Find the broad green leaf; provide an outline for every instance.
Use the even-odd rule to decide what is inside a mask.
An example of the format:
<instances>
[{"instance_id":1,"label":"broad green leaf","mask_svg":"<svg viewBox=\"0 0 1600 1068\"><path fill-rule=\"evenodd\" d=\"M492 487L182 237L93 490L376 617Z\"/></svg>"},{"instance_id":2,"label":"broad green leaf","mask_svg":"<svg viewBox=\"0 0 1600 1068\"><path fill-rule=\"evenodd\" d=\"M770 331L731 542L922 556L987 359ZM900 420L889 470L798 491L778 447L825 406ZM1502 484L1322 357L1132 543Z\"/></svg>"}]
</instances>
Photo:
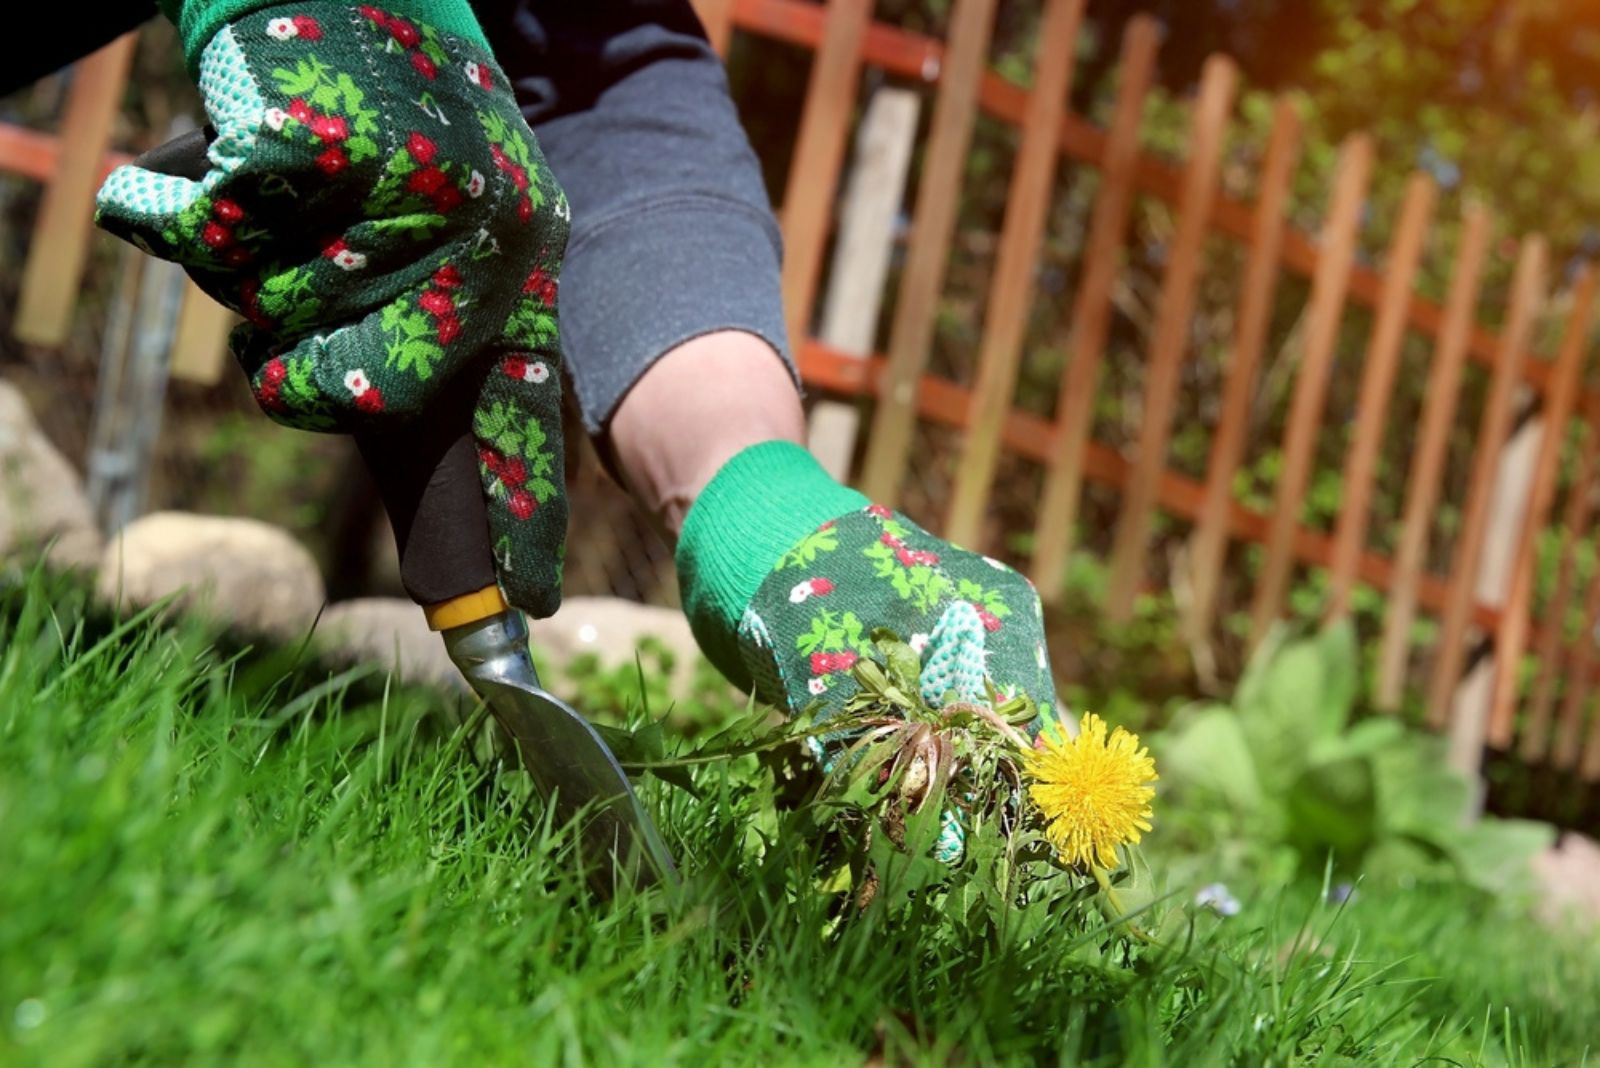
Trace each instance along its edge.
<instances>
[{"instance_id":1,"label":"broad green leaf","mask_svg":"<svg viewBox=\"0 0 1600 1068\"><path fill-rule=\"evenodd\" d=\"M1307 753L1307 762L1313 764L1349 758L1372 756L1410 743L1405 727L1394 717L1364 719L1344 733L1317 740Z\"/></svg>"},{"instance_id":2,"label":"broad green leaf","mask_svg":"<svg viewBox=\"0 0 1600 1068\"><path fill-rule=\"evenodd\" d=\"M1304 639L1283 646L1261 672L1246 700L1242 685L1238 708L1242 727L1260 775L1263 790L1280 795L1305 767L1308 756L1318 742L1335 737L1344 724L1331 725L1325 717L1325 696L1328 684L1326 666L1322 652L1314 640Z\"/></svg>"},{"instance_id":3,"label":"broad green leaf","mask_svg":"<svg viewBox=\"0 0 1600 1068\"><path fill-rule=\"evenodd\" d=\"M1494 894L1519 894L1529 891L1533 884L1532 860L1536 855L1554 844L1556 833L1551 825L1535 821L1486 818L1468 827L1460 828L1446 840L1445 849L1455 861L1462 877L1479 888Z\"/></svg>"},{"instance_id":4,"label":"broad green leaf","mask_svg":"<svg viewBox=\"0 0 1600 1068\"><path fill-rule=\"evenodd\" d=\"M889 687L888 679L879 665L868 659L862 659L857 662L853 670L853 674L862 687L871 691L881 696Z\"/></svg>"},{"instance_id":5,"label":"broad green leaf","mask_svg":"<svg viewBox=\"0 0 1600 1068\"><path fill-rule=\"evenodd\" d=\"M1199 710L1169 731L1151 740L1158 752L1160 773L1166 783L1185 790L1198 790L1225 799L1230 806L1242 814L1257 812L1263 807L1265 799L1255 765L1237 716L1227 706L1213 706Z\"/></svg>"},{"instance_id":6,"label":"broad green leaf","mask_svg":"<svg viewBox=\"0 0 1600 1068\"><path fill-rule=\"evenodd\" d=\"M657 721L635 731L597 723L592 724L620 763L629 764L646 764L663 760L665 756L664 734L661 723ZM656 766L652 764L646 771L696 797L701 797L687 768L678 766Z\"/></svg>"},{"instance_id":7,"label":"broad green leaf","mask_svg":"<svg viewBox=\"0 0 1600 1068\"><path fill-rule=\"evenodd\" d=\"M1290 843L1298 849L1304 861L1317 865L1331 852L1340 866L1353 866L1376 840L1378 829L1376 790L1371 760L1355 757L1316 765L1306 770L1292 785L1287 796L1288 834Z\"/></svg>"},{"instance_id":8,"label":"broad green leaf","mask_svg":"<svg viewBox=\"0 0 1600 1068\"><path fill-rule=\"evenodd\" d=\"M1343 729L1349 721L1354 708L1361 679L1359 650L1353 623L1346 616L1322 629L1314 641L1323 661L1323 692L1320 704L1323 730L1331 734Z\"/></svg>"},{"instance_id":9,"label":"broad green leaf","mask_svg":"<svg viewBox=\"0 0 1600 1068\"><path fill-rule=\"evenodd\" d=\"M1262 702L1269 670L1280 652L1288 642L1289 630L1280 623L1272 626L1248 662L1235 691L1234 706L1242 711L1254 708Z\"/></svg>"},{"instance_id":10,"label":"broad green leaf","mask_svg":"<svg viewBox=\"0 0 1600 1068\"><path fill-rule=\"evenodd\" d=\"M1380 816L1386 829L1393 833L1408 835L1438 845L1461 828L1468 820L1472 812L1473 790L1467 779L1448 765L1444 739L1412 732L1402 741L1372 754L1380 805Z\"/></svg>"}]
</instances>

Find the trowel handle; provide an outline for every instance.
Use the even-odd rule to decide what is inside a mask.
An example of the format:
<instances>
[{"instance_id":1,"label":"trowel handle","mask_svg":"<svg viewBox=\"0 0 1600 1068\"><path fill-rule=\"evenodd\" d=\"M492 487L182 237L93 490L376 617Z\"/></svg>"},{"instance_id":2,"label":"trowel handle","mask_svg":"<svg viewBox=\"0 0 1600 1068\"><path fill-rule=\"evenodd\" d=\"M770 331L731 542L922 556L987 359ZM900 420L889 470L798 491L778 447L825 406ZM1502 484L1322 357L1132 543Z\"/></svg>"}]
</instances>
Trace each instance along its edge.
<instances>
[{"instance_id":1,"label":"trowel handle","mask_svg":"<svg viewBox=\"0 0 1600 1068\"><path fill-rule=\"evenodd\" d=\"M426 413L396 431L356 435L357 446L375 482L391 524L399 554L401 581L408 594L421 606L439 605L496 586L487 512L470 427L476 384L466 373L448 387Z\"/></svg>"}]
</instances>

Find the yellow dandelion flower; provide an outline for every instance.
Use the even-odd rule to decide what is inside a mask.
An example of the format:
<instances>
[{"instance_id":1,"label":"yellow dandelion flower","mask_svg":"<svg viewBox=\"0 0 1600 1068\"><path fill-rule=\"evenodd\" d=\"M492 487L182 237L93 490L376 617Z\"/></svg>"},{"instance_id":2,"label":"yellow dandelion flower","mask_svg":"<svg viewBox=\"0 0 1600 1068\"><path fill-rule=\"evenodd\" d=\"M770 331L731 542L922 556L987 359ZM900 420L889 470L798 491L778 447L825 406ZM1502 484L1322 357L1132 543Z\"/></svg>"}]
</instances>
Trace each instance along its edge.
<instances>
[{"instance_id":1,"label":"yellow dandelion flower","mask_svg":"<svg viewBox=\"0 0 1600 1068\"><path fill-rule=\"evenodd\" d=\"M1027 792L1047 820L1045 835L1066 864L1112 868L1118 865L1117 845L1141 841L1141 833L1151 830L1153 788L1147 785L1157 779L1153 760L1135 735L1118 726L1107 738L1107 725L1094 713L1084 713L1077 738L1059 742L1045 732L1040 735L1041 748L1024 751L1024 767L1032 781Z\"/></svg>"}]
</instances>

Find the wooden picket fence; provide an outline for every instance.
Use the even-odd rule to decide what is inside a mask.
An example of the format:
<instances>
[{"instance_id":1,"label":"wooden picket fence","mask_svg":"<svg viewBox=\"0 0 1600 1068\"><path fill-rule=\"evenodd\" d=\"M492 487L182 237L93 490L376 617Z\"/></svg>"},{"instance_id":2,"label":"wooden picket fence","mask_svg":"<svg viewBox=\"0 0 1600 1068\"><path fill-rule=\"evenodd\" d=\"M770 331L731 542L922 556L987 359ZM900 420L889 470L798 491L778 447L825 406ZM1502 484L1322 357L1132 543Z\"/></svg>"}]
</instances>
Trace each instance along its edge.
<instances>
[{"instance_id":1,"label":"wooden picket fence","mask_svg":"<svg viewBox=\"0 0 1600 1068\"><path fill-rule=\"evenodd\" d=\"M986 66L997 0L954 0L945 42L872 22L872 0L702 0L696 5L715 45L726 51L736 31L807 47L815 53L782 208L788 314L804 377L816 388L875 401L857 484L876 499L895 502L907 476L913 429L919 419L965 433L942 533L979 546L1001 451L1044 467L1030 574L1047 600L1060 596L1086 480L1115 488L1121 497L1105 610L1113 620L1128 620L1146 579L1152 523L1159 510L1192 523L1186 628L1203 636L1216 624L1218 579L1230 539L1265 547L1251 606L1253 641L1279 618L1295 566L1327 568L1330 618L1346 612L1357 581L1383 590L1386 600L1375 701L1396 709L1411 656L1412 621L1423 611L1439 619L1427 701L1429 724L1452 731L1457 762L1475 769L1485 744L1600 780L1600 716L1588 721L1600 579L1583 592L1586 628L1569 647L1560 624L1575 597L1575 546L1590 531L1592 494L1573 491L1561 518L1551 517L1567 435L1549 431L1577 419L1583 432L1575 486L1587 488L1595 472L1600 393L1582 387L1597 276L1584 266L1573 288L1564 338L1552 360L1529 352L1532 329L1547 297L1548 246L1537 234L1520 241L1507 314L1498 332L1478 325L1479 292L1495 224L1487 206L1467 206L1448 295L1442 307L1413 291L1438 192L1427 174L1410 178L1382 270L1360 266L1355 255L1374 151L1370 138L1356 134L1342 145L1321 233L1300 233L1285 218L1301 148L1300 120L1287 98L1277 103L1252 203L1219 190L1222 148L1240 78L1231 59L1213 55L1204 66L1192 111L1186 159L1178 166L1141 149L1140 132L1161 34L1153 20L1135 19L1124 35L1114 110L1104 129L1067 108L1083 0L1045 0L1031 86L1018 86ZM886 352L848 351L811 333L811 325L862 73L866 67L937 87ZM973 382L927 375L937 305L943 291L973 125L979 112L1020 129ZM1113 297L1135 194L1156 198L1176 210L1154 327L1147 353L1140 439L1125 453L1091 439L1091 412L1107 346ZM1062 321L1068 363L1052 420L1013 405L1051 192L1062 165L1094 167L1101 173L1076 293ZM1168 469L1168 452L1206 239L1214 234L1239 242L1246 255L1230 361L1203 482ZM1243 507L1233 493L1267 345L1274 294L1283 271L1311 280L1276 498L1267 513ZM1359 413L1343 472L1343 505L1332 533L1300 525L1341 325L1351 302L1372 309L1373 324L1361 373ZM1371 503L1402 343L1413 332L1435 341L1420 432L1410 467L1397 551L1391 559L1368 549ZM1479 599L1475 587L1490 529L1497 473L1522 388L1535 392L1545 428L1514 550L1511 589L1496 602ZM1451 567L1445 575L1427 573L1425 557L1464 371L1469 360L1487 367L1492 378ZM1492 637L1496 665L1490 700L1479 707L1459 693L1474 628ZM1534 619L1532 579L1539 534L1554 522L1563 533L1556 591ZM1531 695L1520 692L1518 666L1534 650L1541 664Z\"/></svg>"},{"instance_id":2,"label":"wooden picket fence","mask_svg":"<svg viewBox=\"0 0 1600 1068\"><path fill-rule=\"evenodd\" d=\"M814 54L782 208L785 299L802 375L819 392L874 401L857 484L881 502L901 497L917 422L961 431L962 450L945 516L924 518L954 540L980 547L1002 452L1042 467L1030 573L1047 601L1060 595L1087 482L1115 489L1120 499L1105 612L1125 621L1146 581L1153 524L1160 512L1192 524L1185 628L1201 638L1217 625L1218 577L1232 541L1263 547L1250 611L1254 641L1280 616L1297 565L1327 569L1330 618L1348 612L1357 581L1382 591L1386 602L1374 701L1397 709L1411 658L1431 654L1428 723L1451 732L1455 760L1475 768L1487 746L1600 781L1600 715L1589 717L1600 608L1600 573L1577 590L1576 548L1594 521L1591 488L1600 448L1600 394L1583 383L1598 277L1585 265L1572 285L1565 333L1551 358L1531 352L1534 327L1548 297L1548 245L1538 234L1520 239L1505 317L1497 331L1479 325L1479 297L1495 226L1488 206L1467 205L1444 304L1423 298L1414 287L1438 192L1424 173L1410 178L1381 270L1359 265L1356 252L1375 148L1360 134L1342 144L1320 233L1300 232L1285 217L1301 151L1300 119L1287 99L1277 102L1252 201L1224 192L1218 175L1240 76L1231 59L1216 55L1205 63L1191 114L1186 158L1177 165L1141 148L1141 126L1161 35L1152 19L1134 19L1124 36L1114 111L1103 129L1067 107L1084 0L1045 0L1031 86L1013 84L987 66L997 0L954 0L947 43L874 22L872 0L697 0L695 6L720 52L741 32L806 48ZM83 269L92 188L115 160L108 138L133 43L124 39L79 65L59 138L0 126L0 170L49 182L25 279L16 330L26 341L60 344ZM815 324L823 284L850 265L823 267L831 239L888 232L901 195L859 183L860 219L841 218L839 195L866 68L933 89L933 108L886 351L872 352L872 314ZM927 373L975 122L980 112L1020 131L972 382ZM1091 413L1110 338L1112 303L1136 195L1169 204L1175 220L1146 358L1140 438L1125 452L1093 439ZM1064 165L1100 171L1076 293L1060 318L1068 362L1052 419L1016 408L1015 394L1054 184ZM1203 480L1170 470L1168 456L1207 239L1220 234L1245 253L1229 362ZM1267 511L1236 501L1232 485L1245 460L1248 414L1261 380L1278 282L1285 272L1310 280L1276 497ZM1342 474L1343 506L1331 533L1301 525L1341 326L1351 304L1372 310L1357 419ZM1393 557L1368 548L1375 483L1403 343L1410 334L1433 339L1426 393ZM1478 578L1494 525L1498 474L1521 393L1533 395L1544 427L1512 545L1509 589L1480 597ZM1449 572L1429 573L1425 559L1467 362L1491 376ZM218 371L227 318L195 291L185 303L172 362L204 381ZM1559 531L1561 559L1554 592L1534 615L1534 563L1540 537L1548 529ZM1490 637L1496 666L1483 701L1461 685L1476 632ZM1579 426L1576 482L1561 515L1554 515L1570 422ZM1412 621L1425 612L1440 623L1431 650L1412 648ZM1568 642L1560 624L1580 596L1585 624L1580 640ZM879 247L862 277L883 281L886 251ZM1519 668L1531 654L1540 664L1526 693ZM906 174L904 144L881 173Z\"/></svg>"}]
</instances>

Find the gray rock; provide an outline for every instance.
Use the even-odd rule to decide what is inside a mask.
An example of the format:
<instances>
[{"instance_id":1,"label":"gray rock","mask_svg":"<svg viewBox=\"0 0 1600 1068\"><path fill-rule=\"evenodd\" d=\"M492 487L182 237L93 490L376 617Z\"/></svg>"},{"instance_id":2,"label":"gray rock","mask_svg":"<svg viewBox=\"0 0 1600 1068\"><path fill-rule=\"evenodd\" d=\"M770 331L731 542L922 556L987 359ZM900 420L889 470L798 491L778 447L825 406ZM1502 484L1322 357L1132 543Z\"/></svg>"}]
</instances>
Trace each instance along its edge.
<instances>
[{"instance_id":1,"label":"gray rock","mask_svg":"<svg viewBox=\"0 0 1600 1068\"><path fill-rule=\"evenodd\" d=\"M578 657L593 653L606 668L633 664L639 646L649 638L661 643L672 653L674 663L670 688L674 694L688 692L696 664L702 658L687 620L680 611L608 597L575 597L565 599L560 610L552 618L530 622L531 642L537 656L559 669Z\"/></svg>"},{"instance_id":2,"label":"gray rock","mask_svg":"<svg viewBox=\"0 0 1600 1068\"><path fill-rule=\"evenodd\" d=\"M176 593L180 606L242 629L287 641L305 636L326 596L315 560L291 535L272 525L251 519L165 512L144 516L130 524L108 542L101 562L98 591L105 600L140 606Z\"/></svg>"},{"instance_id":3,"label":"gray rock","mask_svg":"<svg viewBox=\"0 0 1600 1068\"><path fill-rule=\"evenodd\" d=\"M0 380L0 559L27 556L47 548L49 562L61 568L93 568L100 558L102 541L79 475L41 431L19 391Z\"/></svg>"},{"instance_id":4,"label":"gray rock","mask_svg":"<svg viewBox=\"0 0 1600 1068\"><path fill-rule=\"evenodd\" d=\"M567 597L558 613L549 619L530 621L530 644L538 665L549 676L542 681L555 692L564 693L564 671L575 659L593 654L605 668L632 665L642 644L652 640L662 644L672 653L673 669L670 690L687 693L700 654L685 617L674 610L605 597ZM462 682L445 653L440 637L429 630L421 610L402 598L360 598L328 606L317 631L320 647L344 662L371 661L382 663L406 680L459 688Z\"/></svg>"},{"instance_id":5,"label":"gray rock","mask_svg":"<svg viewBox=\"0 0 1600 1068\"><path fill-rule=\"evenodd\" d=\"M422 610L408 599L376 597L352 599L331 605L324 611L317 633L317 644L324 652L340 662L373 662L382 664L401 680L466 692L465 682L447 656L440 636L429 629Z\"/></svg>"}]
</instances>

